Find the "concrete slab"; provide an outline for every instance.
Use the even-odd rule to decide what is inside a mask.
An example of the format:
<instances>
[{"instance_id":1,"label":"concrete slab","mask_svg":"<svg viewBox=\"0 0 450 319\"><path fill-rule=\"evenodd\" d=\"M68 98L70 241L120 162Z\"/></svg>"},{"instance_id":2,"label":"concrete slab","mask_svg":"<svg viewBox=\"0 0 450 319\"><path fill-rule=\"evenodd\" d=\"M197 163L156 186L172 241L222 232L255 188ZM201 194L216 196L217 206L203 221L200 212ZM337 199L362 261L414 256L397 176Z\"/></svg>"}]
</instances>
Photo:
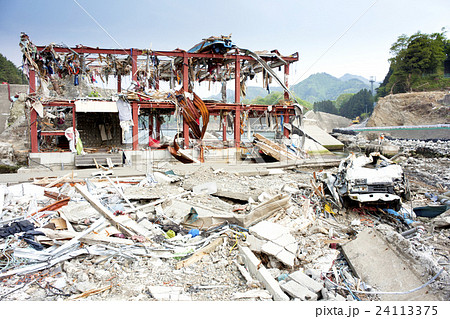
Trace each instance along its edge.
<instances>
[{"instance_id":1,"label":"concrete slab","mask_svg":"<svg viewBox=\"0 0 450 319\"><path fill-rule=\"evenodd\" d=\"M313 301L317 300L318 296L317 294L311 291L307 288L303 286L292 280L289 280L281 285L281 289L287 293L291 296L295 298L297 298L303 301Z\"/></svg>"},{"instance_id":2,"label":"concrete slab","mask_svg":"<svg viewBox=\"0 0 450 319\"><path fill-rule=\"evenodd\" d=\"M295 255L296 255L298 248L298 244L296 243L291 243L293 244L286 245L284 248L288 251Z\"/></svg>"},{"instance_id":3,"label":"concrete slab","mask_svg":"<svg viewBox=\"0 0 450 319\"><path fill-rule=\"evenodd\" d=\"M260 239L254 236L255 235L248 234L246 238L246 242L251 250L257 252L261 252L262 248L262 246L267 242L265 241Z\"/></svg>"},{"instance_id":4,"label":"concrete slab","mask_svg":"<svg viewBox=\"0 0 450 319\"><path fill-rule=\"evenodd\" d=\"M343 252L354 272L365 282L380 291L387 292L404 292L419 287L425 283L429 278L419 276L416 272L412 270L408 263L415 261L411 260L406 261L406 256L402 256L389 245L382 234L375 229L366 229L359 233L356 239L342 246ZM429 290L428 286L409 294L393 295L380 295L381 301L411 301L440 300Z\"/></svg>"},{"instance_id":5,"label":"concrete slab","mask_svg":"<svg viewBox=\"0 0 450 319\"><path fill-rule=\"evenodd\" d=\"M344 144L326 132L316 125L307 122L302 128L306 135L329 150L335 150L342 149L344 148Z\"/></svg>"},{"instance_id":6,"label":"concrete slab","mask_svg":"<svg viewBox=\"0 0 450 319\"><path fill-rule=\"evenodd\" d=\"M287 229L288 232L283 234L279 237L271 241L280 246L285 247L292 244L296 244L296 239L289 233L289 229Z\"/></svg>"},{"instance_id":7,"label":"concrete slab","mask_svg":"<svg viewBox=\"0 0 450 319\"><path fill-rule=\"evenodd\" d=\"M275 257L279 260L284 264L290 267L294 267L295 260L296 256L290 252L284 249L282 251L278 253Z\"/></svg>"},{"instance_id":8,"label":"concrete slab","mask_svg":"<svg viewBox=\"0 0 450 319\"><path fill-rule=\"evenodd\" d=\"M263 252L269 255L276 256L284 250L285 249L281 246L275 244L275 243L268 241L263 245L261 249L262 251Z\"/></svg>"},{"instance_id":9,"label":"concrete slab","mask_svg":"<svg viewBox=\"0 0 450 319\"><path fill-rule=\"evenodd\" d=\"M300 270L293 273L289 275L289 278L304 286L312 291L316 293L320 291L323 287L323 283L320 283L303 273L304 272Z\"/></svg>"},{"instance_id":10,"label":"concrete slab","mask_svg":"<svg viewBox=\"0 0 450 319\"><path fill-rule=\"evenodd\" d=\"M261 238L272 241L275 240L280 237L284 234L289 233L289 229L281 225L273 223L267 221L263 221L249 228L249 233Z\"/></svg>"}]
</instances>

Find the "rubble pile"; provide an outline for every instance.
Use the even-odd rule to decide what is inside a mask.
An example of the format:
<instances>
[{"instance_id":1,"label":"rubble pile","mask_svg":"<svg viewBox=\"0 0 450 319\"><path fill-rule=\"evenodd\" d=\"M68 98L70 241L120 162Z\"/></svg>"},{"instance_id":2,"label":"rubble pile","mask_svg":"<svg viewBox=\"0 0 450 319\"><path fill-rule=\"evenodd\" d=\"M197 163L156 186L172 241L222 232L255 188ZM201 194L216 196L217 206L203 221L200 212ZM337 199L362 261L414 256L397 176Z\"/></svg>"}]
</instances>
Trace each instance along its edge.
<instances>
[{"instance_id":1,"label":"rubble pile","mask_svg":"<svg viewBox=\"0 0 450 319\"><path fill-rule=\"evenodd\" d=\"M358 240L364 241L364 233L375 232L380 239L378 247L405 263L401 279L408 283L401 295L409 299L409 291L419 287L419 299L442 300L449 298L448 281L448 212L434 218L417 217L410 208L432 204L435 198L422 192L413 193L410 202L402 202L409 215L392 213L373 206L341 207L324 194L324 185L317 180L318 174L310 169L263 169L256 165L241 166L237 171L203 165L190 167L173 165L139 177L119 177L105 173L82 180L70 174L57 178L43 178L20 184L0 186L0 300L290 300L310 301L317 300L384 300L386 294L394 298L400 298L382 281L364 271L364 261L370 262L380 257L366 249L367 256L361 260L360 255L351 244Z\"/></svg>"}]
</instances>

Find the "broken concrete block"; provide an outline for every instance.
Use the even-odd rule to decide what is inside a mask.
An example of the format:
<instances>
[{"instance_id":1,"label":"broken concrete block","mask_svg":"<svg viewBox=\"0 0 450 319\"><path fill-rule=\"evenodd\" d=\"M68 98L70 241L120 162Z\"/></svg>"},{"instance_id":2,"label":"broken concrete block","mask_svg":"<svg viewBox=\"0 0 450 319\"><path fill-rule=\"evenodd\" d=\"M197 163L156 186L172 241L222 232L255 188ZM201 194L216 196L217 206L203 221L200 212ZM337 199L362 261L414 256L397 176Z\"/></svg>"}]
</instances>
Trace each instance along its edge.
<instances>
[{"instance_id":1,"label":"broken concrete block","mask_svg":"<svg viewBox=\"0 0 450 319\"><path fill-rule=\"evenodd\" d=\"M284 249L282 251L278 253L275 257L279 260L284 264L290 267L294 267L295 260L296 256L290 252Z\"/></svg>"},{"instance_id":2,"label":"broken concrete block","mask_svg":"<svg viewBox=\"0 0 450 319\"><path fill-rule=\"evenodd\" d=\"M248 234L246 238L246 242L251 250L257 252L261 252L262 246L267 242L265 241L260 239L250 234Z\"/></svg>"},{"instance_id":3,"label":"broken concrete block","mask_svg":"<svg viewBox=\"0 0 450 319\"><path fill-rule=\"evenodd\" d=\"M262 251L263 252L269 255L275 256L275 257L284 250L284 248L270 241L264 244L261 249Z\"/></svg>"},{"instance_id":4,"label":"broken concrete block","mask_svg":"<svg viewBox=\"0 0 450 319\"><path fill-rule=\"evenodd\" d=\"M295 281L291 280L286 282L281 285L281 289L290 295L295 298L297 298L303 301L313 301L317 300L318 296L307 288L301 285Z\"/></svg>"},{"instance_id":5,"label":"broken concrete block","mask_svg":"<svg viewBox=\"0 0 450 319\"><path fill-rule=\"evenodd\" d=\"M285 233L273 240L271 241L278 245L284 247L288 246L289 245L294 244L296 243L296 239L290 234L289 233ZM295 250L296 252L296 249Z\"/></svg>"},{"instance_id":6,"label":"broken concrete block","mask_svg":"<svg viewBox=\"0 0 450 319\"><path fill-rule=\"evenodd\" d=\"M321 280L321 271L317 269L308 268L310 269L306 269L305 274L313 279L317 281Z\"/></svg>"},{"instance_id":7,"label":"broken concrete block","mask_svg":"<svg viewBox=\"0 0 450 319\"><path fill-rule=\"evenodd\" d=\"M268 291L263 289L255 289L245 292L237 292L233 295L233 299L246 299L251 298L253 299L258 298L262 300L268 300L272 299L272 297Z\"/></svg>"},{"instance_id":8,"label":"broken concrete block","mask_svg":"<svg viewBox=\"0 0 450 319\"><path fill-rule=\"evenodd\" d=\"M317 293L318 292L323 288L323 283L320 283L311 278L305 274L301 271L297 271L289 275L289 278L306 287L312 291Z\"/></svg>"},{"instance_id":9,"label":"broken concrete block","mask_svg":"<svg viewBox=\"0 0 450 319\"><path fill-rule=\"evenodd\" d=\"M272 241L280 237L284 234L289 233L289 229L281 225L274 223L266 221L263 221L249 228L249 232L254 235L263 239L269 240Z\"/></svg>"},{"instance_id":10,"label":"broken concrete block","mask_svg":"<svg viewBox=\"0 0 450 319\"><path fill-rule=\"evenodd\" d=\"M148 288L152 296L156 299L160 301L187 301L191 300L191 298L183 293L183 287L179 287L159 286L149 286Z\"/></svg>"},{"instance_id":11,"label":"broken concrete block","mask_svg":"<svg viewBox=\"0 0 450 319\"><path fill-rule=\"evenodd\" d=\"M271 275L267 269L262 265L260 261L253 253L248 247L243 247L239 245L239 252L243 255L245 264L250 273L255 277L262 282L265 287L271 294L274 300L283 301L288 301L289 297L280 289L280 285L278 283Z\"/></svg>"},{"instance_id":12,"label":"broken concrete block","mask_svg":"<svg viewBox=\"0 0 450 319\"><path fill-rule=\"evenodd\" d=\"M298 244L296 243L291 243L293 244L286 245L284 248L291 253L295 255L296 255L298 248Z\"/></svg>"},{"instance_id":13,"label":"broken concrete block","mask_svg":"<svg viewBox=\"0 0 450 319\"><path fill-rule=\"evenodd\" d=\"M199 185L193 187L192 190L194 194L213 194L217 192L217 186L216 182L209 182L211 183L206 183Z\"/></svg>"},{"instance_id":14,"label":"broken concrete block","mask_svg":"<svg viewBox=\"0 0 450 319\"><path fill-rule=\"evenodd\" d=\"M362 280L369 285L374 286L381 291L407 291L423 285L426 281L427 277L417 276L417 270L421 266L416 260L402 253L399 248L393 249L385 236L378 229L367 228L358 234L357 238L349 242L342 246L342 250L352 269L357 275ZM383 301L439 300L438 296L433 293L428 286L408 294L384 295L380 295L380 299ZM398 234L394 230L392 234Z\"/></svg>"}]
</instances>

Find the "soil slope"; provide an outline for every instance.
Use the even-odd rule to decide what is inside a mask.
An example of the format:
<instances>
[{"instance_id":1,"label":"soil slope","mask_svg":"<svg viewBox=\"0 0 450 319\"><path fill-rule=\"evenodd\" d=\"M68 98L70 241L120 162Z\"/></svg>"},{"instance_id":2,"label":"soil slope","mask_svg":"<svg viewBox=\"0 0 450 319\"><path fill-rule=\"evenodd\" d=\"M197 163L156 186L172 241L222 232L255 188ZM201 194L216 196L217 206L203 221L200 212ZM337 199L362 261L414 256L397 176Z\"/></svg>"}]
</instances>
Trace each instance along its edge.
<instances>
[{"instance_id":1,"label":"soil slope","mask_svg":"<svg viewBox=\"0 0 450 319\"><path fill-rule=\"evenodd\" d=\"M387 126L422 125L443 124L450 123L450 105L448 92L444 91L435 91L433 92L420 92L389 95L383 98L379 99L374 111L367 124L368 127Z\"/></svg>"}]
</instances>

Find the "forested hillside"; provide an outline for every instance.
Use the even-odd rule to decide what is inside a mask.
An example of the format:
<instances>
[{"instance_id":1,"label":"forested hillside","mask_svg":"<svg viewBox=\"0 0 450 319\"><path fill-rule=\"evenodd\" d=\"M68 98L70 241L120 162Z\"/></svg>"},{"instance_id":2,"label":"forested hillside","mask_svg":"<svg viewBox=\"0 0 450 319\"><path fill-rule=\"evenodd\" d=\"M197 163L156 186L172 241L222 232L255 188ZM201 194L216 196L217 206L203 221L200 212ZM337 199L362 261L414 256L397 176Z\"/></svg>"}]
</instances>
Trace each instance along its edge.
<instances>
[{"instance_id":1,"label":"forested hillside","mask_svg":"<svg viewBox=\"0 0 450 319\"><path fill-rule=\"evenodd\" d=\"M22 73L14 64L1 54L0 55L0 83L7 82L11 84L26 84L28 83L25 76Z\"/></svg>"}]
</instances>

